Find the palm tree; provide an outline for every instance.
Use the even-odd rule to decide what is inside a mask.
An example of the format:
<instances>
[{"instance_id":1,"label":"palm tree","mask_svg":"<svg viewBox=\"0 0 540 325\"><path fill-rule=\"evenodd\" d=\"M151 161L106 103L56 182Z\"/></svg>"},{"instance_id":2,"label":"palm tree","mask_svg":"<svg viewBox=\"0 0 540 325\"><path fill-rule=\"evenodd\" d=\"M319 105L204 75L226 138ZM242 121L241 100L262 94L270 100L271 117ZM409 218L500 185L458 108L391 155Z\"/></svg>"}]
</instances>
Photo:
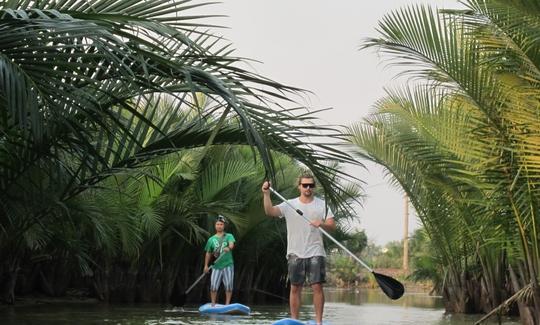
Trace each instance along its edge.
<instances>
[{"instance_id":1,"label":"palm tree","mask_svg":"<svg viewBox=\"0 0 540 325\"><path fill-rule=\"evenodd\" d=\"M509 2L482 0L465 1L468 10L447 10L437 11L425 6L411 6L389 14L380 22L379 30L381 37L367 40L364 47L374 47L392 56L395 64L412 67L406 71L419 81L418 85L388 92L388 96L377 104L378 111L362 123L353 127L351 141L358 145L361 154L384 166L411 199L446 271L445 293L451 304L448 309L463 312L486 311L500 304L509 294L504 288L515 293L514 298L528 294L532 299L519 301L522 319L530 324L540 320L540 295L538 289L538 192L537 188L539 147L538 110L539 75L538 6L532 1Z\"/></svg>"},{"instance_id":2,"label":"palm tree","mask_svg":"<svg viewBox=\"0 0 540 325\"><path fill-rule=\"evenodd\" d=\"M199 164L192 164L202 152L195 149L182 151L148 161L146 166L133 171L105 179L94 189L86 191L67 203L72 217L63 222L50 220L59 231L54 233L48 245L34 254L51 257L40 261L35 268L43 276L37 281L51 295L63 295L69 283L87 291L88 284L99 299L107 301L166 301L172 292L184 291L201 273L203 260L202 245L213 229L213 215L224 214L231 222L226 231L233 233L238 241L235 254L237 280L235 291L242 301L285 295L286 285L286 263L284 263L286 230L284 223L265 216L262 209L259 175L264 172L263 166L252 159L249 146L213 146ZM279 176L280 192L294 194L296 189L294 181L301 168L294 160L282 154L277 154L275 161ZM189 297L194 301L199 302L208 291L200 284ZM340 211L338 218L351 217L344 211ZM32 276L28 271L23 273L24 278Z\"/></svg>"},{"instance_id":3,"label":"palm tree","mask_svg":"<svg viewBox=\"0 0 540 325\"><path fill-rule=\"evenodd\" d=\"M204 29L206 24L197 22L201 17L188 15L186 10L206 4L194 4L189 1L120 1L106 0L61 2L49 0L32 2L17 0L0 3L0 101L1 105L0 172L0 256L1 300L13 303L16 277L22 261L30 259L33 253L47 245L52 237L50 220L60 221L71 216L65 203L112 176L128 171L156 157L186 148L205 147L217 143L242 143L255 147L269 177L273 177L272 148L296 158L314 171L331 199L339 203L340 187L333 187L333 177L344 174L326 161L353 162L348 155L326 144L326 137L340 138L339 131L325 126L322 133L312 124L313 114L286 107L288 98L300 90L279 84L240 68L241 59L232 56L230 47ZM201 93L211 99L212 105L204 108L197 99ZM186 118L185 110L198 112L194 118Z\"/></svg>"}]
</instances>

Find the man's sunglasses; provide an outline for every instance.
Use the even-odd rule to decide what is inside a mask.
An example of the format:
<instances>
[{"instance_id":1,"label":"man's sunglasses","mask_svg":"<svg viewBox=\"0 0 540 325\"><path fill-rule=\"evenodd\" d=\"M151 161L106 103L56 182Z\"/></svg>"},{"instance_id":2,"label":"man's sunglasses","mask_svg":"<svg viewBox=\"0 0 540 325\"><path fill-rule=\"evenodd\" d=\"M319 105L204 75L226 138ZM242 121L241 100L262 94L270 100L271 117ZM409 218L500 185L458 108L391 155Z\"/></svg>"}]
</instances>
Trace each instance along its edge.
<instances>
[{"instance_id":1,"label":"man's sunglasses","mask_svg":"<svg viewBox=\"0 0 540 325\"><path fill-rule=\"evenodd\" d=\"M315 184L313 183L301 183L300 185L304 188L315 188Z\"/></svg>"}]
</instances>

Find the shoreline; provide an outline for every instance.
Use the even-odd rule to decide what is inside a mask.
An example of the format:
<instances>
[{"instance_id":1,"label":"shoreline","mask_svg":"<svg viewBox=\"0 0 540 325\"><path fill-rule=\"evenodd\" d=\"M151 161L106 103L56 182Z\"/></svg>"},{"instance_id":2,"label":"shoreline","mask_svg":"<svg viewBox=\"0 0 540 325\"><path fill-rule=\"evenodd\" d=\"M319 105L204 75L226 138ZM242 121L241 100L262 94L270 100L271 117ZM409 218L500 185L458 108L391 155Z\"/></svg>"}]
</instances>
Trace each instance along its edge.
<instances>
[{"instance_id":1,"label":"shoreline","mask_svg":"<svg viewBox=\"0 0 540 325\"><path fill-rule=\"evenodd\" d=\"M63 304L72 305L82 304L95 305L102 304L106 305L111 304L140 304L138 303L104 302L96 298L77 295L68 295L57 297L52 297L37 293L19 296L15 299L15 303L11 305L7 304L0 304L0 309L14 307L53 305ZM375 290L379 287L368 282L362 282L356 285L346 286L337 285L334 283L329 283L325 286L325 290L344 291L349 291L357 293L361 290ZM425 294L436 298L438 295L432 293L432 286L426 283L403 282L407 293L412 294ZM309 292L311 288L305 287L306 291ZM160 302L156 302L155 304L160 304Z\"/></svg>"},{"instance_id":2,"label":"shoreline","mask_svg":"<svg viewBox=\"0 0 540 325\"><path fill-rule=\"evenodd\" d=\"M15 304L0 304L0 309L4 308L43 305L71 304L99 304L103 302L96 298L88 297L73 296L67 295L59 297L53 297L37 294L29 294L31 295L18 296L15 300Z\"/></svg>"}]
</instances>

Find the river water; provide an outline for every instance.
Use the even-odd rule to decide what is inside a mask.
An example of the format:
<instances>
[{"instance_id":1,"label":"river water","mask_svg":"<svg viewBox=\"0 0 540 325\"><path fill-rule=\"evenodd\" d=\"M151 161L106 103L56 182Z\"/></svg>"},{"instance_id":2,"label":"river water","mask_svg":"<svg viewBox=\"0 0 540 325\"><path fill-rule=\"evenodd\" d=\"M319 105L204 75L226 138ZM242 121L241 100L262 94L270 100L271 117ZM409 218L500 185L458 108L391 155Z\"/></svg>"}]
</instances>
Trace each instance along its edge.
<instances>
[{"instance_id":1,"label":"river water","mask_svg":"<svg viewBox=\"0 0 540 325\"><path fill-rule=\"evenodd\" d=\"M221 325L244 324L269 324L278 319L288 317L288 305L252 305L252 316L228 316L214 317L198 315L197 306L185 306L184 312L174 312L169 310L169 306L154 305L82 304L56 304L4 307L0 311L0 324L77 324L81 325L96 324L127 325L190 324ZM325 319L332 325L383 324L430 324L445 325L472 324L483 315L445 315L442 299L422 293L408 293L397 301L392 301L376 289L363 289L359 291L326 289ZM310 292L306 292L303 297L303 305L300 317L305 320L313 319L313 311ZM502 324L519 324L518 319L504 318ZM498 324L494 318L489 324Z\"/></svg>"}]
</instances>

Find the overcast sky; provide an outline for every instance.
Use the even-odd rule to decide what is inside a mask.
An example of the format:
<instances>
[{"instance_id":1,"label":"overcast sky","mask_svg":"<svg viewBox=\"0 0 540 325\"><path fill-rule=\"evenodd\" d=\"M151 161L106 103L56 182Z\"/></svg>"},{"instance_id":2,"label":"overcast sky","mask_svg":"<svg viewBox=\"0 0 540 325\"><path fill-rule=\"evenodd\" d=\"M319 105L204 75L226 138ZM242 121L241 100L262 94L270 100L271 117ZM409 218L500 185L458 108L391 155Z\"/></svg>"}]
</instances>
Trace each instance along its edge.
<instances>
[{"instance_id":1,"label":"overcast sky","mask_svg":"<svg viewBox=\"0 0 540 325\"><path fill-rule=\"evenodd\" d=\"M312 91L305 103L314 109L332 107L333 109L318 115L327 123L346 125L360 120L372 111L373 104L384 95L384 88L405 81L392 79L398 70L388 70L373 50L357 50L365 38L378 36L375 30L380 19L391 10L413 3L428 3L441 8L458 8L457 0L412 1L408 0L349 1L307 0L224 0L224 2L205 8L203 12L221 14L229 16L213 20L229 29L217 31L233 43L237 55L262 62L253 64L253 70L276 81ZM390 241L403 239L403 195L399 189L390 187L384 178L382 169L370 163L367 171L354 171L355 175L367 182L365 189L368 196L363 208L357 208L360 223L358 227L366 230L369 238L379 245L383 245ZM416 229L419 223L411 207L410 231Z\"/></svg>"}]
</instances>

